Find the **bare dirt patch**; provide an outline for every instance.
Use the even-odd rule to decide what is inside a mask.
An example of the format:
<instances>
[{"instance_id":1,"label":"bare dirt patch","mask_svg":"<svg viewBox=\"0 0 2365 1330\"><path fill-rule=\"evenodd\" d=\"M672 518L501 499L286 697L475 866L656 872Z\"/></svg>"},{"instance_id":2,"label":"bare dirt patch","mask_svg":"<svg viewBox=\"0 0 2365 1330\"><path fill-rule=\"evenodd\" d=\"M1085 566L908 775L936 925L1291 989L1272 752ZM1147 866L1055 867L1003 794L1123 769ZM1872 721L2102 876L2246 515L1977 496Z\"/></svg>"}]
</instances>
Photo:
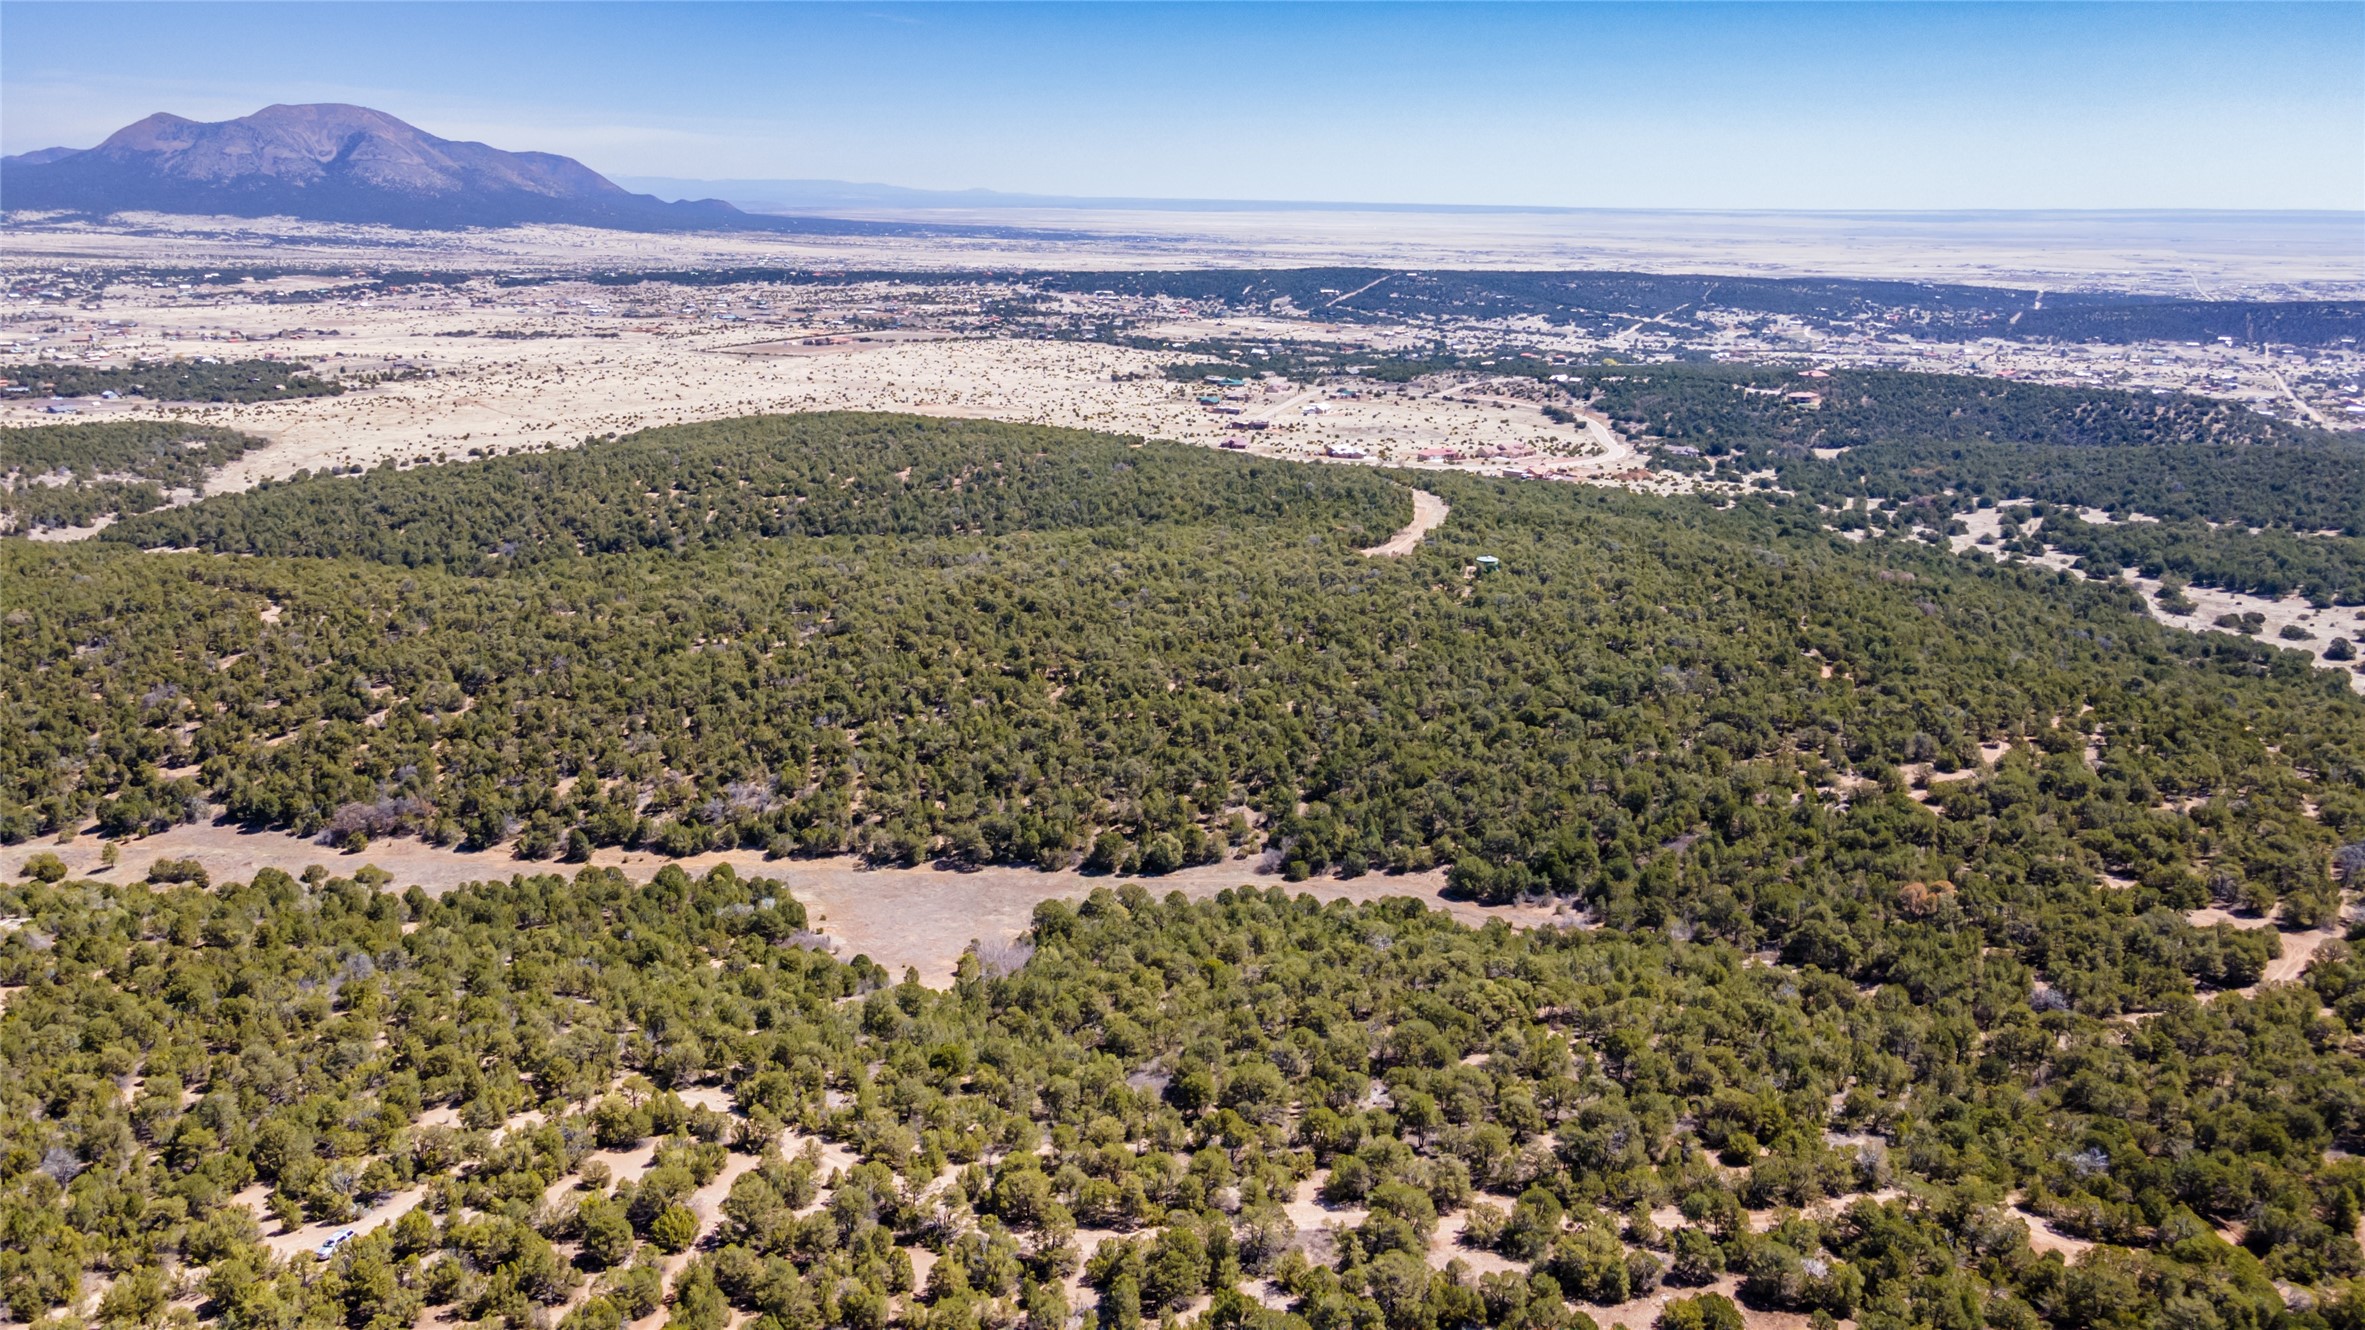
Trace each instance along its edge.
<instances>
[{"instance_id":1,"label":"bare dirt patch","mask_svg":"<svg viewBox=\"0 0 2365 1330\"><path fill-rule=\"evenodd\" d=\"M1652 1325L1669 1302L1703 1293L1719 1293L1732 1300L1740 1311L1745 1330L1808 1330L1810 1323L1807 1314L1753 1309L1741 1304L1738 1295L1741 1278L1737 1275L1726 1275L1702 1288L1664 1288L1645 1297L1610 1307L1584 1305L1583 1310L1601 1327L1624 1325L1638 1330Z\"/></svg>"},{"instance_id":2,"label":"bare dirt patch","mask_svg":"<svg viewBox=\"0 0 2365 1330\"><path fill-rule=\"evenodd\" d=\"M2121 571L2120 578L2140 593L2147 613L2162 624L2194 632L2234 632L2216 623L2223 616L2260 615L2255 638L2278 648L2305 652L2317 666L2341 672L2352 689L2365 693L2365 675L2353 663L2326 659L2333 639L2365 639L2365 614L2354 607L2316 607L2300 596L2273 598L2202 587L2185 587L2184 594L2196 607L2188 614L2171 614L2157 600L2163 584L2130 568ZM1980 538L2000 535L2001 509L1978 509L1960 516L1968 532L1949 539L1955 553L1976 548L2002 560L1998 547L1979 545ZM2076 557L2047 544L2045 554L2027 559L2028 563L2060 571L2074 571ZM2296 639L2281 636L2287 626L2307 635Z\"/></svg>"},{"instance_id":3,"label":"bare dirt patch","mask_svg":"<svg viewBox=\"0 0 2365 1330\"><path fill-rule=\"evenodd\" d=\"M2313 929L2278 929L2281 953L2263 967L2259 983L2236 991L2252 997L2263 984L2295 982L2303 976L2310 962L2327 942L2343 937L2346 931L2344 911L2343 917ZM2203 928L2224 924L2247 930L2276 929L2273 919L2261 915L2232 913L2217 907L2206 907L2188 912L2187 921L2195 927Z\"/></svg>"},{"instance_id":4,"label":"bare dirt patch","mask_svg":"<svg viewBox=\"0 0 2365 1330\"><path fill-rule=\"evenodd\" d=\"M1426 535L1441 525L1450 512L1450 506L1441 497L1423 490L1411 490L1414 506L1413 521L1397 532L1385 543L1359 551L1365 556L1382 557L1396 557L1411 553Z\"/></svg>"},{"instance_id":5,"label":"bare dirt patch","mask_svg":"<svg viewBox=\"0 0 2365 1330\"><path fill-rule=\"evenodd\" d=\"M424 1188L412 1187L396 1193L349 1223L312 1223L293 1229L265 1234L263 1242L280 1260L317 1251L322 1244L343 1233L360 1236L399 1219L417 1205L424 1194ZM268 1189L257 1186L235 1198L247 1202L265 1222L261 1202Z\"/></svg>"},{"instance_id":6,"label":"bare dirt patch","mask_svg":"<svg viewBox=\"0 0 2365 1330\"><path fill-rule=\"evenodd\" d=\"M2282 954L2266 964L2261 973L2261 983L2283 983L2299 980L2319 950L2325 943L2341 936L2345 930L2337 926L2324 926L2316 929L2282 933Z\"/></svg>"},{"instance_id":7,"label":"bare dirt patch","mask_svg":"<svg viewBox=\"0 0 2365 1330\"><path fill-rule=\"evenodd\" d=\"M1079 899L1097 887L1135 882L1160 898L1174 891L1199 900L1233 887L1282 888L1328 900L1366 901L1409 896L1474 927L1496 917L1520 927L1579 924L1579 917L1554 905L1485 906L1444 898L1444 872L1289 881L1252 859L1194 867L1159 877L1123 878L1008 867L957 870L945 867L877 868L850 857L767 861L759 851L733 851L672 861L649 853L603 850L592 861L645 880L669 862L696 876L727 862L739 876L778 879L808 908L813 928L833 942L840 957L864 955L897 973L910 966L929 984L946 984L971 942L991 944L1012 939L1029 927L1034 906L1048 899ZM195 859L215 881L244 880L266 867L298 875L316 863L343 877L372 864L390 874L394 890L416 885L434 895L472 881L505 880L517 874L574 873L574 865L518 860L499 850L465 852L408 839L379 841L359 854L346 854L290 833L249 832L225 824L188 824L119 845L120 861L112 870L101 865L102 841L88 835L66 845L33 842L0 848L0 874L13 881L32 854L55 852L75 875L121 882L140 881L158 859Z\"/></svg>"}]
</instances>

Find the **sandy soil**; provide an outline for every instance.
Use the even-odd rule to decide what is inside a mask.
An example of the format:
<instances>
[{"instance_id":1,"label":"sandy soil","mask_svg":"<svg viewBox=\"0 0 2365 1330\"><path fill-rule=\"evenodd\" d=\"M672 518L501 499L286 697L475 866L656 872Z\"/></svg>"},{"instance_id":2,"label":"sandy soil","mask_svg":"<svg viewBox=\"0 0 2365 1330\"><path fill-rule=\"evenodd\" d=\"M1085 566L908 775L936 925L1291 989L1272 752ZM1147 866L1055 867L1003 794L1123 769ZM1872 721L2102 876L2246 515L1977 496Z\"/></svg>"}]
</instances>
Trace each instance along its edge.
<instances>
[{"instance_id":1,"label":"sandy soil","mask_svg":"<svg viewBox=\"0 0 2365 1330\"><path fill-rule=\"evenodd\" d=\"M267 1231L273 1226L263 1205L269 1194L269 1188L256 1184L232 1199L249 1207L266 1225L263 1243L280 1259L316 1251L322 1243L345 1231L360 1236L399 1219L417 1205L424 1195L424 1188L414 1187L398 1192L350 1223L312 1223L291 1230Z\"/></svg>"},{"instance_id":2,"label":"sandy soil","mask_svg":"<svg viewBox=\"0 0 2365 1330\"><path fill-rule=\"evenodd\" d=\"M1176 891L1200 899L1243 884L1359 902L1395 896L1410 896L1473 926L1501 917L1516 926L1577 925L1578 917L1552 906L1490 907L1443 898L1444 874L1370 875L1350 880L1319 878L1294 884L1248 860L1185 869L1163 877L1125 879L1007 867L959 871L936 868L871 868L850 857L766 862L761 853L743 851L678 860L693 875L726 861L742 876L780 879L807 906L815 929L833 941L841 958L865 955L896 973L913 966L929 984L944 985L971 942L1003 942L1025 931L1036 904L1134 880L1158 897ZM56 852L73 872L121 882L140 881L155 860L195 858L215 881L242 880L266 866L299 875L307 865L320 864L343 876L372 863L392 874L394 890L415 884L436 894L468 881L501 880L518 873L576 871L571 865L521 862L499 851L465 853L409 840L380 841L358 855L346 855L290 833L247 833L227 825L193 824L122 844L119 866L101 870L101 840L87 835L65 846L38 842L0 848L0 876L14 880L31 854ZM646 879L669 861L650 854L607 850L593 861Z\"/></svg>"},{"instance_id":3,"label":"sandy soil","mask_svg":"<svg viewBox=\"0 0 2365 1330\"><path fill-rule=\"evenodd\" d=\"M2015 1192L2007 1200L2013 1214L2028 1225L2030 1246L2039 1254L2056 1253L2072 1264L2095 1246L2094 1242L2059 1232L2046 1218L2023 1208L2026 1198L2023 1193Z\"/></svg>"},{"instance_id":4,"label":"sandy soil","mask_svg":"<svg viewBox=\"0 0 2365 1330\"><path fill-rule=\"evenodd\" d=\"M1432 1267L1442 1269L1452 1260L1460 1259L1477 1275L1515 1273L1524 1277L1528 1269L1526 1265L1494 1252L1461 1245L1461 1236L1468 1225L1469 1211L1466 1207L1441 1218L1432 1236L1428 1256ZM1489 1197L1482 1203L1499 1204L1499 1198Z\"/></svg>"},{"instance_id":5,"label":"sandy soil","mask_svg":"<svg viewBox=\"0 0 2365 1330\"><path fill-rule=\"evenodd\" d=\"M1411 523L1394 534L1387 542L1360 551L1366 556L1395 557L1411 553L1428 533L1443 524L1450 511L1450 506L1440 497L1426 491L1416 489L1411 492L1414 505L1414 517Z\"/></svg>"},{"instance_id":6,"label":"sandy soil","mask_svg":"<svg viewBox=\"0 0 2365 1330\"><path fill-rule=\"evenodd\" d=\"M1634 469L1635 452L1600 422L1554 423L1532 403L1429 386L1364 386L1352 394L1272 379L1235 392L1224 416L1200 405L1205 385L1176 383L1161 374L1179 355L1091 343L890 332L812 349L797 340L822 329L717 322L697 314L633 319L600 305L597 287L568 285L506 295L490 306L468 296L342 297L297 307L189 302L174 292L115 287L104 312L131 322L101 346L107 355L131 358L274 355L335 368L407 367L426 376L326 397L232 405L163 407L137 399L78 401L76 421L165 417L246 430L271 441L208 479L210 492L234 491L302 470L315 471L580 445L587 437L759 412L875 410L1065 426L1210 445L1244 437L1252 453L1309 460L1352 451L1371 464L1458 468L1491 474L1547 472L1585 480ZM57 424L36 399L0 401L0 425ZM1421 453L1454 452L1453 460L1422 459Z\"/></svg>"},{"instance_id":7,"label":"sandy soil","mask_svg":"<svg viewBox=\"0 0 2365 1330\"><path fill-rule=\"evenodd\" d=\"M2308 965L2325 943L2343 936L2345 928L2327 926L2311 930L2289 932L2282 935L2282 954L2267 964L2261 972L2261 983L2282 983L2295 981L2302 977Z\"/></svg>"},{"instance_id":8,"label":"sandy soil","mask_svg":"<svg viewBox=\"0 0 2365 1330\"><path fill-rule=\"evenodd\" d=\"M2279 929L2281 952L2262 969L2260 983L2236 991L2253 997L2263 984L2295 982L2303 976L2309 964L2325 943L2346 936L2345 909L2342 919L2314 929ZM2188 912L2187 919L2195 927L2210 927L2221 923L2244 929L2278 928L2273 920L2259 915L2233 913L2214 906Z\"/></svg>"},{"instance_id":9,"label":"sandy soil","mask_svg":"<svg viewBox=\"0 0 2365 1330\"><path fill-rule=\"evenodd\" d=\"M1298 1183L1290 1199L1284 1203L1282 1208L1301 1236L1315 1234L1332 1225L1348 1228L1359 1227L1368 1216L1368 1211L1359 1207L1332 1207L1319 1200L1319 1190L1328 1181L1329 1169L1321 1169Z\"/></svg>"},{"instance_id":10,"label":"sandy soil","mask_svg":"<svg viewBox=\"0 0 2365 1330\"><path fill-rule=\"evenodd\" d=\"M2365 694L2365 674L2358 670L2359 661L2339 662L2324 658L2335 637L2365 644L2365 611L2353 606L2318 609L2300 596L2273 598L2191 586L2184 593L2197 607L2187 615L2168 614L2157 601L2162 583L2126 568L2120 578L2139 591L2150 616L2169 626L2196 632L2232 632L2214 625L2219 616L2259 613L2264 621L2254 638L2271 646L2307 653L2318 666L2343 674L2352 688ZM1979 544L1980 538L1998 535L2002 512L1990 507L1961 515L1968 534L1950 537L1953 550L1978 549L1999 557L1996 546ZM2030 563L2059 570L2070 570L2077 559L2048 545L2045 554L2028 559ZM2280 635L2285 626L2296 626L2310 635L2304 640L2288 640ZM2102 513L2088 512L2086 521L2103 521Z\"/></svg>"},{"instance_id":11,"label":"sandy soil","mask_svg":"<svg viewBox=\"0 0 2365 1330\"><path fill-rule=\"evenodd\" d=\"M1738 1293L1742 1277L1729 1274L1702 1288L1664 1287L1649 1296L1610 1307L1582 1306L1599 1327L1607 1328L1623 1325L1632 1330L1645 1330L1652 1326L1668 1302L1710 1292L1722 1294L1739 1306L1744 1330L1808 1330L1809 1318L1807 1314L1753 1309L1740 1304Z\"/></svg>"}]
</instances>

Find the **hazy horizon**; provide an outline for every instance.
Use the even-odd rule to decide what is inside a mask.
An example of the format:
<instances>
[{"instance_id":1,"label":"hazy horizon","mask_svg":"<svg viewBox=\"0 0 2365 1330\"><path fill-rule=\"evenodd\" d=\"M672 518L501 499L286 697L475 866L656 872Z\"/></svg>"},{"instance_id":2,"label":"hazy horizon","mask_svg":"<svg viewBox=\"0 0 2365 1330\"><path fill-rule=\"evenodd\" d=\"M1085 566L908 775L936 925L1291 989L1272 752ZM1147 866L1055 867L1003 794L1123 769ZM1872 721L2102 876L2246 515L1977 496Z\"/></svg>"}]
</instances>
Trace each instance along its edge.
<instances>
[{"instance_id":1,"label":"hazy horizon","mask_svg":"<svg viewBox=\"0 0 2365 1330\"><path fill-rule=\"evenodd\" d=\"M2354 211L2365 207L2364 7L2353 5L1595 5L1051 6L365 5L312 10L301 25L257 4L55 5L9 2L0 65L0 151L83 146L156 110L219 121L277 102L346 101L381 109L442 137L569 155L614 178L869 183L927 192L974 190L1057 198L1499 208L1813 212Z\"/></svg>"},{"instance_id":2,"label":"hazy horizon","mask_svg":"<svg viewBox=\"0 0 2365 1330\"><path fill-rule=\"evenodd\" d=\"M1214 198L1037 194L975 186L959 189L924 189L886 181L819 178L709 178L610 174L609 179L626 188L670 200L714 197L737 203L734 192L755 198L756 192L790 188L811 191L811 210L865 211L859 204L876 204L879 211L950 209L1218 211L1390 211L1487 214L1492 213L1827 217L1946 219L2077 217L2174 218L2365 218L2365 206L2313 208L2167 207L2031 208L1860 208L1658 207L1643 205L1553 205L1512 201L1431 203L1379 199Z\"/></svg>"}]
</instances>

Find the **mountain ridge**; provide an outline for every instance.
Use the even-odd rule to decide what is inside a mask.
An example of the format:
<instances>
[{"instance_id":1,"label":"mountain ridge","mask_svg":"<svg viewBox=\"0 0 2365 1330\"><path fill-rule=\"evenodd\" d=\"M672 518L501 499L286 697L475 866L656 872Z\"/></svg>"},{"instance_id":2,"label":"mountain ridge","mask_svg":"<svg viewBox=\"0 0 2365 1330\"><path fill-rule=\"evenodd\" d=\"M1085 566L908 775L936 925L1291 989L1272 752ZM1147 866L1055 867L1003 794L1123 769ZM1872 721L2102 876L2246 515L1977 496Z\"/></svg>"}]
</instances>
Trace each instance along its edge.
<instances>
[{"instance_id":1,"label":"mountain ridge","mask_svg":"<svg viewBox=\"0 0 2365 1330\"><path fill-rule=\"evenodd\" d=\"M441 138L380 110L341 103L274 104L245 117L207 123L160 111L127 125L90 150L51 148L0 159L0 200L8 210L100 215L144 211L386 225L406 229L456 229L534 224L569 224L639 231L734 230L873 231L881 224L750 215L718 199L668 201L627 190L574 159L551 153L508 151L477 142Z\"/></svg>"}]
</instances>

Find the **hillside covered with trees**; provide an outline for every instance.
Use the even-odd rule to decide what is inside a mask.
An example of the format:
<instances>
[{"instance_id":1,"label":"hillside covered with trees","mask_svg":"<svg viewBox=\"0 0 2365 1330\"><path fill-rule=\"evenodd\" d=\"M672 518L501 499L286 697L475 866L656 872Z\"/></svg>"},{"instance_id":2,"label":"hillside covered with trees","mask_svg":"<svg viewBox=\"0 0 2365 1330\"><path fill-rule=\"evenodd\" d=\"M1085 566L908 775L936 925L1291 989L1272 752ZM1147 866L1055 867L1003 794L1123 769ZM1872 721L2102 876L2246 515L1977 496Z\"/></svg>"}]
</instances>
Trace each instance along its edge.
<instances>
[{"instance_id":1,"label":"hillside covered with trees","mask_svg":"<svg viewBox=\"0 0 2365 1330\"><path fill-rule=\"evenodd\" d=\"M1777 493L1672 498L1422 472L1452 516L1403 559L1359 554L1411 516L1403 476L989 422L826 415L721 421L464 464L301 479L127 520L82 545L0 544L5 611L0 837L132 836L216 815L353 849L392 835L504 849L521 876L432 896L373 872L217 882L167 862L145 883L76 880L36 855L0 913L0 1297L25 1321L100 1289L99 1320L141 1326L183 1311L234 1329L399 1330L433 1307L466 1321L608 1330L662 1309L676 1330L722 1330L736 1308L766 1330L1058 1330L1078 1311L1115 1330L1190 1311L1210 1330L1581 1330L1595 1310L1676 1330L1737 1324L1728 1301L1870 1328L2261 1326L2346 1330L2362 1325L2365 975L2338 936L2365 852L2365 703L2296 652L2156 625L2124 589L1896 538L1840 539L1817 503ZM950 993L829 956L778 883L556 867L611 846L1085 867L1111 889L1038 911L1027 939L970 955ZM1295 878L1441 868L1475 900L1563 897L1588 927L1470 930L1403 900L1358 908L1244 892L1197 903L1152 894L1174 868L1261 854ZM275 1253L255 1216L336 1224L397 1200L412 1208L327 1258ZM2283 942L2273 922L2318 946L2299 982L2262 983Z\"/></svg>"},{"instance_id":2,"label":"hillside covered with trees","mask_svg":"<svg viewBox=\"0 0 2365 1330\"><path fill-rule=\"evenodd\" d=\"M1727 941L1643 930L1468 930L1407 900L1354 908L1243 890L1195 905L1130 886L1039 908L1022 946L966 958L949 993L802 946L804 912L776 883L668 870L639 887L604 869L465 886L438 899L317 873L207 886L38 881L0 891L4 1082L0 1084L0 1297L26 1322L96 1290L99 1322L130 1327L193 1314L228 1327L403 1326L432 1311L477 1324L610 1330L656 1312L675 1330L720 1330L738 1310L760 1327L1069 1327L1074 1316L1123 1330L1194 1312L1207 1327L1578 1330L1631 1305L1663 1330L1740 1324L1731 1302L1866 1327L2354 1327L2365 1312L2355 1227L2365 1202L2360 1136L2365 974L2341 952L2300 985L2202 1003L2185 996L2131 1024L2051 1004L2017 959L1950 948L1941 903L1918 974L1863 988L1819 967L1761 963ZM344 1223L381 1207L401 1213L326 1255L273 1252L263 1224Z\"/></svg>"},{"instance_id":3,"label":"hillside covered with trees","mask_svg":"<svg viewBox=\"0 0 2365 1330\"><path fill-rule=\"evenodd\" d=\"M100 547L11 550L10 577L46 590L17 613L3 832L19 839L94 819L119 834L207 813L349 841L405 833L546 858L622 843L683 855L716 847L1155 871L1262 847L1295 874L1451 867L1471 895L1581 894L1622 923L1709 911L1737 942L1822 947L1854 967L1882 954L1876 901L1898 881L1980 874L2032 910L2083 899L2104 873L2142 883L2136 910L2229 900L2315 922L2332 911L2331 847L2358 834L2365 710L2332 679L2267 646L2151 625L2124 591L1887 539L1859 548L1832 536L1820 511L1777 495L1717 504L1442 476L1455 516L1407 560L1357 556L1410 512L1388 476L1010 426L828 415L714 422L556 454L285 484L119 524ZM2164 981L2106 967L2062 977L2131 996ZM239 554L140 555L155 544Z\"/></svg>"}]
</instances>

